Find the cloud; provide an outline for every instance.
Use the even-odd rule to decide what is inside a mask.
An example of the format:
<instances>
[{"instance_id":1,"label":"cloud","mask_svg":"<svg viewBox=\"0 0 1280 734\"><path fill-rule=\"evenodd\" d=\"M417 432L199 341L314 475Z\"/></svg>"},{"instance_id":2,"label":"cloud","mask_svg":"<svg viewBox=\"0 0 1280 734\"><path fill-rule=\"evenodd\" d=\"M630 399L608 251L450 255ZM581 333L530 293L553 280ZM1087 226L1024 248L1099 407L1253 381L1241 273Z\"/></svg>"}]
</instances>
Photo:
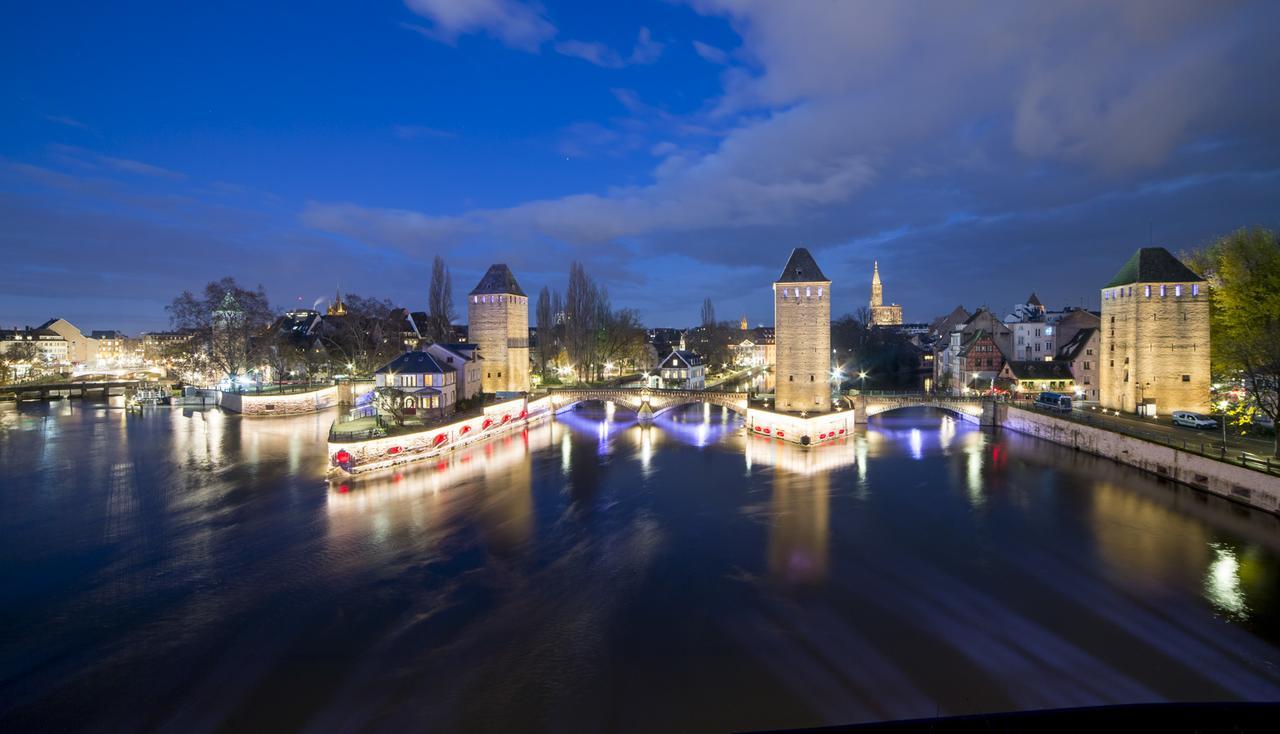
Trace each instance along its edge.
<instances>
[{"instance_id":1,"label":"cloud","mask_svg":"<svg viewBox=\"0 0 1280 734\"><path fill-rule=\"evenodd\" d=\"M693 40L692 44L696 52L700 57L709 62L714 64L723 65L729 63L729 57L727 52L719 48L697 40Z\"/></svg>"},{"instance_id":2,"label":"cloud","mask_svg":"<svg viewBox=\"0 0 1280 734\"><path fill-rule=\"evenodd\" d=\"M555 44L555 50L563 55L582 59L604 68L620 68L630 65L644 65L656 62L660 58L665 44L653 40L648 27L642 27L639 32L636 43L630 55L624 58L617 52L600 42L588 42L573 40L560 41Z\"/></svg>"},{"instance_id":3,"label":"cloud","mask_svg":"<svg viewBox=\"0 0 1280 734\"><path fill-rule=\"evenodd\" d=\"M1214 187L1239 189L1239 171L1257 171L1252 181L1275 197L1280 154L1273 132L1280 119L1280 100L1257 92L1280 62L1280 49L1265 36L1280 7L1263 1L1225 5L1173 0L1119 4L1097 0L1058 5L1004 1L978 5L853 2L813 4L746 0L692 0L696 12L725 18L742 39L732 55L699 41L692 44L701 57L724 66L721 93L690 113L675 115L645 103L633 90L612 90L629 117L606 124L595 121L574 125L563 149L579 153L593 146L648 151L659 159L643 182L442 216L354 203L310 202L303 214L304 224L355 239L411 251L457 243L501 242L590 259L682 257L693 263L751 273L800 241L811 247L831 270L861 282L860 268L873 257L910 275L917 290L897 297L943 309L974 298L972 289L993 262L1015 261L1033 266L1052 247L1073 252L1072 278L1105 277L1130 244L1142 243L1149 221L1162 219L1183 245L1207 232L1233 228L1262 212L1256 195L1217 209L1191 205L1193 195L1213 197ZM601 44L565 41L556 50L614 68L631 61Z\"/></svg>"},{"instance_id":4,"label":"cloud","mask_svg":"<svg viewBox=\"0 0 1280 734\"><path fill-rule=\"evenodd\" d=\"M81 147L54 143L46 147L53 157L61 162L89 169L108 169L124 173L173 180L183 180L187 178L187 174L140 161L126 158L105 155Z\"/></svg>"},{"instance_id":5,"label":"cloud","mask_svg":"<svg viewBox=\"0 0 1280 734\"><path fill-rule=\"evenodd\" d=\"M453 45L460 36L478 33L486 34L511 48L529 52L537 52L541 45L555 36L556 28L536 9L528 5L512 0L405 0L405 5L411 12L432 22L430 26L406 23L400 25L433 40Z\"/></svg>"},{"instance_id":6,"label":"cloud","mask_svg":"<svg viewBox=\"0 0 1280 734\"><path fill-rule=\"evenodd\" d=\"M68 116L61 116L45 114L41 116L46 120L63 126L72 127L91 132L93 132L92 128L83 122Z\"/></svg>"},{"instance_id":7,"label":"cloud","mask_svg":"<svg viewBox=\"0 0 1280 734\"><path fill-rule=\"evenodd\" d=\"M419 125L396 125L392 127L395 137L404 140L415 140L427 138L456 138L458 134L453 132Z\"/></svg>"}]
</instances>

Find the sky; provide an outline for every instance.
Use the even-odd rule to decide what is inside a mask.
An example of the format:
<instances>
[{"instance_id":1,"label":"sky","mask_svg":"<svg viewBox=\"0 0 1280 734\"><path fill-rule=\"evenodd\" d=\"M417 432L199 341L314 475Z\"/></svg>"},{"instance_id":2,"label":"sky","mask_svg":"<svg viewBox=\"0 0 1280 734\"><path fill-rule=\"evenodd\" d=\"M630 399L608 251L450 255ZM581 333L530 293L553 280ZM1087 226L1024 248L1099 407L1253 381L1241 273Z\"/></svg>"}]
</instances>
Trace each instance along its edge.
<instances>
[{"instance_id":1,"label":"sky","mask_svg":"<svg viewBox=\"0 0 1280 734\"><path fill-rule=\"evenodd\" d=\"M264 288L279 309L326 304L337 288L425 310L432 258L439 253L451 269L461 320L465 296L492 262L507 262L531 297L545 285L563 290L575 258L608 290L614 306L636 308L649 326L693 325L707 296L720 318L772 324L771 286L794 246L807 246L832 282L833 315L867 305L872 263L878 259L887 301L901 303L907 321L927 321L961 304L1008 310L1034 290L1048 306L1098 306L1099 289L1137 248L1152 243L1183 252L1242 226L1280 227L1279 2L1081 1L1065 3L712 0L610 3L501 0L321 2L65 2L14 4L0 32L0 327L34 325L59 315L84 329L163 330L172 297L226 275Z\"/></svg>"}]
</instances>

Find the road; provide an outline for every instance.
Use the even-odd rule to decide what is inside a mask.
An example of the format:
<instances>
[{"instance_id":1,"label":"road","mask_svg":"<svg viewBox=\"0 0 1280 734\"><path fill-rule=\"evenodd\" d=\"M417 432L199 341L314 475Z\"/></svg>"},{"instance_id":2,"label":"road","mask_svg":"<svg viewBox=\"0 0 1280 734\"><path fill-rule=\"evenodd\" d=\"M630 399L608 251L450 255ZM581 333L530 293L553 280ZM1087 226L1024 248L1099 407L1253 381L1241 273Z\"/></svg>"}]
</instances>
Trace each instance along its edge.
<instances>
[{"instance_id":1,"label":"road","mask_svg":"<svg viewBox=\"0 0 1280 734\"><path fill-rule=\"evenodd\" d=\"M1222 446L1222 429L1197 429L1172 425L1170 417L1144 418L1125 414L1119 415L1105 414L1088 406L1078 407L1072 413L1073 418L1103 426L1115 431L1140 436L1154 436L1166 441L1185 442L1190 447L1199 447L1202 443L1206 450L1219 450ZM1227 435L1227 448L1229 453L1246 452L1261 457L1273 456L1274 452L1274 442L1269 434L1258 438Z\"/></svg>"}]
</instances>

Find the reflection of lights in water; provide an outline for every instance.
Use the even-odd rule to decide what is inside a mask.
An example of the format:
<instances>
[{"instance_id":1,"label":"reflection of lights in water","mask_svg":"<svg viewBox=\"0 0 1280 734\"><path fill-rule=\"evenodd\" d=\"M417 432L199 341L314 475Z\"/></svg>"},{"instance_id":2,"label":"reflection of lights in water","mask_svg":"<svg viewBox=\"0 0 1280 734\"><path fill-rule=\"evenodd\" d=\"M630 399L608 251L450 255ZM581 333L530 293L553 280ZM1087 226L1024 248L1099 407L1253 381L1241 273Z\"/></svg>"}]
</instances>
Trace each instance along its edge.
<instances>
[{"instance_id":1,"label":"reflection of lights in water","mask_svg":"<svg viewBox=\"0 0 1280 734\"><path fill-rule=\"evenodd\" d=\"M571 439L569 430L562 433L561 440L562 473L567 477L571 468Z\"/></svg>"},{"instance_id":2,"label":"reflection of lights in water","mask_svg":"<svg viewBox=\"0 0 1280 734\"><path fill-rule=\"evenodd\" d=\"M868 460L868 443L865 434L857 439L855 445L855 455L857 467L858 480L861 487L865 489L867 480Z\"/></svg>"},{"instance_id":3,"label":"reflection of lights in water","mask_svg":"<svg viewBox=\"0 0 1280 734\"><path fill-rule=\"evenodd\" d=\"M938 431L939 445L944 452L948 450L956 435L956 421L952 416L948 415L943 417Z\"/></svg>"},{"instance_id":4,"label":"reflection of lights in water","mask_svg":"<svg viewBox=\"0 0 1280 734\"><path fill-rule=\"evenodd\" d=\"M909 437L912 458L919 460L923 458L922 435L918 428L911 428Z\"/></svg>"},{"instance_id":5,"label":"reflection of lights in water","mask_svg":"<svg viewBox=\"0 0 1280 734\"><path fill-rule=\"evenodd\" d=\"M640 454L640 460L642 472L646 477L651 473L651 462L653 450L653 440L652 429L649 425L639 426Z\"/></svg>"},{"instance_id":6,"label":"reflection of lights in water","mask_svg":"<svg viewBox=\"0 0 1280 734\"><path fill-rule=\"evenodd\" d=\"M1249 612L1244 593L1241 587L1239 575L1239 563L1234 549L1222 543L1209 543L1217 557L1209 564L1204 583L1206 595L1213 604L1228 615L1238 619L1247 619Z\"/></svg>"},{"instance_id":7,"label":"reflection of lights in water","mask_svg":"<svg viewBox=\"0 0 1280 734\"><path fill-rule=\"evenodd\" d=\"M983 494L982 469L982 454L977 447L971 447L966 452L967 488L971 504L977 506L983 504L985 498Z\"/></svg>"}]
</instances>

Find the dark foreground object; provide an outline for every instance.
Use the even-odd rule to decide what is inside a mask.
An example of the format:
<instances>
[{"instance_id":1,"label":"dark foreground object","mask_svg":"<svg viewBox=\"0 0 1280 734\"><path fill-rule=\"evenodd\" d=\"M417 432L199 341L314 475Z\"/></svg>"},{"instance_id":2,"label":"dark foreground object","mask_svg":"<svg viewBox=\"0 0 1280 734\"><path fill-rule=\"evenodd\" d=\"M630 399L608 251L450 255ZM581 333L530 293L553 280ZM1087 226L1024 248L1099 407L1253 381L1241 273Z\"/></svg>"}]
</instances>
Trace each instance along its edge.
<instances>
[{"instance_id":1,"label":"dark foreground object","mask_svg":"<svg viewBox=\"0 0 1280 734\"><path fill-rule=\"evenodd\" d=\"M1035 732L1127 732L1156 731L1164 733L1213 734L1264 732L1270 734L1280 730L1280 703L1182 703L1126 705L960 716L796 730L778 730L778 734L784 732L880 734L890 732L897 734L934 733L945 734Z\"/></svg>"}]
</instances>

